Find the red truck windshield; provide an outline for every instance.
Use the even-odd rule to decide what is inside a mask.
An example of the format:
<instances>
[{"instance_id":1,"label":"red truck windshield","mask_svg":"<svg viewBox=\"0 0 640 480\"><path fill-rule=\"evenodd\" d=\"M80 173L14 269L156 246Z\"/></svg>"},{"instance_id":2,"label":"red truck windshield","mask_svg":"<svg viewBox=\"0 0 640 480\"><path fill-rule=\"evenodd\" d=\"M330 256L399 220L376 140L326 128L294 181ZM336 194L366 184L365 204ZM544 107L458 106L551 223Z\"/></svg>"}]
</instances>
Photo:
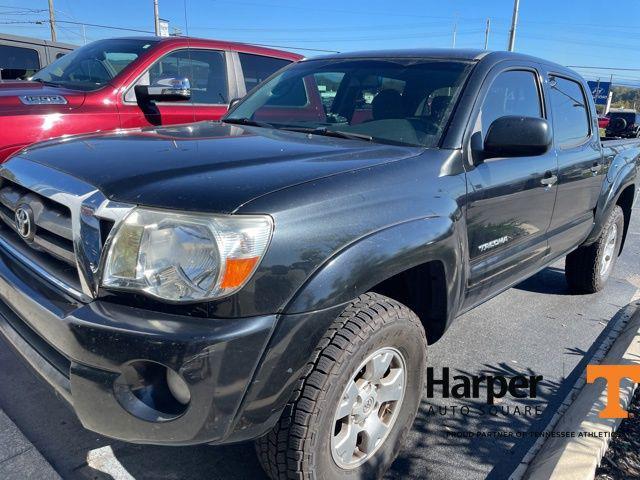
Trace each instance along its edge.
<instances>
[{"instance_id":1,"label":"red truck windshield","mask_svg":"<svg viewBox=\"0 0 640 480\"><path fill-rule=\"evenodd\" d=\"M249 95L223 121L256 125L350 138L359 138L375 142L428 147L437 146L453 109L457 97L472 65L468 62L409 58L369 59L338 59L305 61L288 67Z\"/></svg>"},{"instance_id":2,"label":"red truck windshield","mask_svg":"<svg viewBox=\"0 0 640 480\"><path fill-rule=\"evenodd\" d=\"M144 39L112 39L97 41L82 47L62 57L33 75L32 80L73 89L85 91L97 90L109 82L124 68L153 46L157 42Z\"/></svg>"}]
</instances>

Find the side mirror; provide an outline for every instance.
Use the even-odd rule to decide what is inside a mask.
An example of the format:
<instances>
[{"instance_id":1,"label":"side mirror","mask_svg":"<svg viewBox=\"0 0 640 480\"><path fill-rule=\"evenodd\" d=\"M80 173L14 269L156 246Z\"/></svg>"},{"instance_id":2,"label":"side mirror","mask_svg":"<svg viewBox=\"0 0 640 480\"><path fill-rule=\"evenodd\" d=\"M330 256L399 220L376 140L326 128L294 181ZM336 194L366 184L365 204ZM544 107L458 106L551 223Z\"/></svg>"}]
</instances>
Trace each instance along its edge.
<instances>
[{"instance_id":1,"label":"side mirror","mask_svg":"<svg viewBox=\"0 0 640 480\"><path fill-rule=\"evenodd\" d=\"M137 99L144 102L153 101L162 101L166 102L190 100L191 96L191 88L190 81L186 78L165 78L159 80L153 85L150 86L138 85L134 87Z\"/></svg>"},{"instance_id":2,"label":"side mirror","mask_svg":"<svg viewBox=\"0 0 640 480\"><path fill-rule=\"evenodd\" d=\"M546 153L552 145L552 131L548 121L542 118L514 116L504 116L495 120L490 126L487 132L483 147L483 158L508 157L536 156Z\"/></svg>"},{"instance_id":3,"label":"side mirror","mask_svg":"<svg viewBox=\"0 0 640 480\"><path fill-rule=\"evenodd\" d=\"M231 99L228 106L228 110L230 110L234 108L241 100L241 98L235 98Z\"/></svg>"}]
</instances>

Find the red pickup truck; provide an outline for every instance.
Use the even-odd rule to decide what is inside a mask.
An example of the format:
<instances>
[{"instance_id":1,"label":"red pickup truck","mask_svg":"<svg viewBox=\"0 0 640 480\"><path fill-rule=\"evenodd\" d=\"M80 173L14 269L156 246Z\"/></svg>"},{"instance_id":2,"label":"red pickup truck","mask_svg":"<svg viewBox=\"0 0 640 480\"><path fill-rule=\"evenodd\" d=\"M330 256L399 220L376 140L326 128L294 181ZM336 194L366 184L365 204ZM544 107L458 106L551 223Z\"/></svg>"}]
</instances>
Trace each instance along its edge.
<instances>
[{"instance_id":1,"label":"red pickup truck","mask_svg":"<svg viewBox=\"0 0 640 480\"><path fill-rule=\"evenodd\" d=\"M11 154L32 143L60 136L124 128L185 123L203 120L217 120L227 111L230 100L240 97L272 73L303 57L293 53L244 44L182 37L131 37L96 41L67 54L35 74L27 81L0 81L0 162L5 161Z\"/></svg>"}]
</instances>

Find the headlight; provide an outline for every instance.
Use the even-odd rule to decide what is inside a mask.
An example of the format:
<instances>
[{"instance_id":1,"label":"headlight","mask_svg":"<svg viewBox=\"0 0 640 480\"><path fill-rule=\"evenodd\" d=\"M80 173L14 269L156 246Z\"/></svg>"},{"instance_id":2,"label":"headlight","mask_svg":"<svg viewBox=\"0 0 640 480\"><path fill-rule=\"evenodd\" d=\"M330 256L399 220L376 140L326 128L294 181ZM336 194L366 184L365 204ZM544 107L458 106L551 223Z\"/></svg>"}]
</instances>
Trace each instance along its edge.
<instances>
[{"instance_id":1,"label":"headlight","mask_svg":"<svg viewBox=\"0 0 640 480\"><path fill-rule=\"evenodd\" d=\"M224 216L180 213L140 208L135 208L118 227L111 242L104 266L102 281L103 287L136 291L166 300L180 302L212 299L228 295L240 289L252 275L268 246L273 228L272 217L248 215Z\"/></svg>"}]
</instances>

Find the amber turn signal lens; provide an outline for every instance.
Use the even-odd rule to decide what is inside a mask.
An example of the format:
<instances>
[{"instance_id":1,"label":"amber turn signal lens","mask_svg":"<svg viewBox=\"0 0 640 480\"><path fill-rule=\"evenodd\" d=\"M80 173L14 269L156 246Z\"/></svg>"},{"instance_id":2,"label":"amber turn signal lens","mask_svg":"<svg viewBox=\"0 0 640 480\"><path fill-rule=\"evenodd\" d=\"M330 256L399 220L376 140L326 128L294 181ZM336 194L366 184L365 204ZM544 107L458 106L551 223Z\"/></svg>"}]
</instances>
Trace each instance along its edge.
<instances>
[{"instance_id":1,"label":"amber turn signal lens","mask_svg":"<svg viewBox=\"0 0 640 480\"><path fill-rule=\"evenodd\" d=\"M227 259L224 273L221 284L221 288L234 288L243 284L243 283L252 272L260 257L251 257L253 258Z\"/></svg>"}]
</instances>

